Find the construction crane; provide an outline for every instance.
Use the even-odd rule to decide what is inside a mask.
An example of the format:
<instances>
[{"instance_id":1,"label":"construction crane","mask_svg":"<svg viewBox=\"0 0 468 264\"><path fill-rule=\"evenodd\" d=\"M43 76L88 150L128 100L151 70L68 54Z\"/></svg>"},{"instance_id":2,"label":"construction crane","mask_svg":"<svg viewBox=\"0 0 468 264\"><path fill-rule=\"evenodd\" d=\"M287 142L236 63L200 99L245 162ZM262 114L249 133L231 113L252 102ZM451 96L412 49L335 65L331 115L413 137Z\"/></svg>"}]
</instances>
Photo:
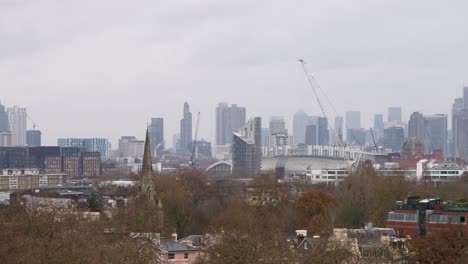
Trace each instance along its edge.
<instances>
[{"instance_id":1,"label":"construction crane","mask_svg":"<svg viewBox=\"0 0 468 264\"><path fill-rule=\"evenodd\" d=\"M197 120L196 125L195 134L193 142L193 146L191 156L189 163L189 166L193 168L197 167L196 166L195 158L197 157L198 151L197 140L199 124L200 116L200 112L198 112L197 116Z\"/></svg>"}]
</instances>

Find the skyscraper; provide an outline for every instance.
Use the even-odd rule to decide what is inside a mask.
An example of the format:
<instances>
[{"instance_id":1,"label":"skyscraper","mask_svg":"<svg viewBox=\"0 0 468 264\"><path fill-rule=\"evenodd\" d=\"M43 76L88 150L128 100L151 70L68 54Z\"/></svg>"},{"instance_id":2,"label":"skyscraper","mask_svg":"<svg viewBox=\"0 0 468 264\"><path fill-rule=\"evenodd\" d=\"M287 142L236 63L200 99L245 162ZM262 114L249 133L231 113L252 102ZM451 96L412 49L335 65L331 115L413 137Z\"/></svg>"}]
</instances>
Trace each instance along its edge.
<instances>
[{"instance_id":1,"label":"skyscraper","mask_svg":"<svg viewBox=\"0 0 468 264\"><path fill-rule=\"evenodd\" d=\"M381 114L374 114L374 132L373 130L375 140L378 141L382 138L383 138L384 126L383 115Z\"/></svg>"},{"instance_id":2,"label":"skyscraper","mask_svg":"<svg viewBox=\"0 0 468 264\"><path fill-rule=\"evenodd\" d=\"M317 126L315 125L308 125L306 126L305 139L305 144L309 146L310 145L317 145Z\"/></svg>"},{"instance_id":3,"label":"skyscraper","mask_svg":"<svg viewBox=\"0 0 468 264\"><path fill-rule=\"evenodd\" d=\"M385 129L384 130L384 148L389 149L390 149L395 152L397 152L401 151L402 145L403 147L404 137L404 129L400 127L390 127Z\"/></svg>"},{"instance_id":4,"label":"skyscraper","mask_svg":"<svg viewBox=\"0 0 468 264\"><path fill-rule=\"evenodd\" d=\"M18 107L19 106L14 106L9 108L8 108L7 112L8 116L9 126L12 133L13 133L12 138L12 145L15 146L25 146L26 144L26 118L27 120L26 108Z\"/></svg>"},{"instance_id":5,"label":"skyscraper","mask_svg":"<svg viewBox=\"0 0 468 264\"><path fill-rule=\"evenodd\" d=\"M460 139L460 137L463 133L462 131L458 129L457 125L456 124L460 121L456 119L462 116L460 114L464 109L464 102L463 98L456 98L453 103L452 106L452 114L451 125L452 140L450 143L452 152L450 153L453 157L460 158L459 154L461 154L456 150L460 148L457 146L455 142Z\"/></svg>"},{"instance_id":6,"label":"skyscraper","mask_svg":"<svg viewBox=\"0 0 468 264\"><path fill-rule=\"evenodd\" d=\"M270 135L279 134L287 134L288 132L286 128L286 124L284 118L285 117L281 117L275 116L277 117L271 117L270 121L269 126Z\"/></svg>"},{"instance_id":7,"label":"skyscraper","mask_svg":"<svg viewBox=\"0 0 468 264\"><path fill-rule=\"evenodd\" d=\"M254 176L260 171L261 165L262 148L261 141L261 117L256 117L251 119L246 123L244 127L239 130L239 132L233 132L232 154L233 170L244 173L248 176Z\"/></svg>"},{"instance_id":8,"label":"skyscraper","mask_svg":"<svg viewBox=\"0 0 468 264\"><path fill-rule=\"evenodd\" d=\"M343 118L339 116L337 117L335 117L335 122L334 126L335 132L333 145L337 145L345 143L344 142L344 131L343 124L344 126Z\"/></svg>"},{"instance_id":9,"label":"skyscraper","mask_svg":"<svg viewBox=\"0 0 468 264\"><path fill-rule=\"evenodd\" d=\"M419 112L415 112L411 114L410 119L408 123L408 137L414 144L419 143L423 143L425 139L425 120L424 116L420 113Z\"/></svg>"},{"instance_id":10,"label":"skyscraper","mask_svg":"<svg viewBox=\"0 0 468 264\"><path fill-rule=\"evenodd\" d=\"M305 143L306 127L308 124L308 115L302 110L300 110L294 114L293 121L293 137L296 145Z\"/></svg>"},{"instance_id":11,"label":"skyscraper","mask_svg":"<svg viewBox=\"0 0 468 264\"><path fill-rule=\"evenodd\" d=\"M436 114L438 115L425 116L425 136L424 143L425 153L432 154L434 153L434 150L439 149L441 150L444 157L448 156L447 155L447 116L443 114Z\"/></svg>"},{"instance_id":12,"label":"skyscraper","mask_svg":"<svg viewBox=\"0 0 468 264\"><path fill-rule=\"evenodd\" d=\"M232 133L237 131L245 124L246 120L246 107L240 107L235 104L233 104L229 107L227 103L219 103L216 109L216 144L221 145L232 144Z\"/></svg>"},{"instance_id":13,"label":"skyscraper","mask_svg":"<svg viewBox=\"0 0 468 264\"><path fill-rule=\"evenodd\" d=\"M323 117L319 117L318 122L318 128L317 126L318 134L318 145L327 146L329 145L329 136L328 123L327 118Z\"/></svg>"},{"instance_id":14,"label":"skyscraper","mask_svg":"<svg viewBox=\"0 0 468 264\"><path fill-rule=\"evenodd\" d=\"M27 146L34 147L42 146L41 145L41 131L39 130L27 130Z\"/></svg>"},{"instance_id":15,"label":"skyscraper","mask_svg":"<svg viewBox=\"0 0 468 264\"><path fill-rule=\"evenodd\" d=\"M4 106L0 103L0 132L8 132L10 131L8 117L7 113Z\"/></svg>"},{"instance_id":16,"label":"skyscraper","mask_svg":"<svg viewBox=\"0 0 468 264\"><path fill-rule=\"evenodd\" d=\"M468 87L464 87L463 90L463 97L464 109L467 110L468 110Z\"/></svg>"},{"instance_id":17,"label":"skyscraper","mask_svg":"<svg viewBox=\"0 0 468 264\"><path fill-rule=\"evenodd\" d=\"M401 122L402 120L402 111L401 107L389 107L388 110L388 122Z\"/></svg>"},{"instance_id":18,"label":"skyscraper","mask_svg":"<svg viewBox=\"0 0 468 264\"><path fill-rule=\"evenodd\" d=\"M149 134L151 150L152 155L156 156L161 154L164 150L165 146L164 145L164 119L162 118L151 118L151 123L149 127Z\"/></svg>"},{"instance_id":19,"label":"skyscraper","mask_svg":"<svg viewBox=\"0 0 468 264\"><path fill-rule=\"evenodd\" d=\"M184 104L183 113L183 117L180 122L180 149L181 153L190 153L192 148L192 114L189 110L189 105L186 101Z\"/></svg>"},{"instance_id":20,"label":"skyscraper","mask_svg":"<svg viewBox=\"0 0 468 264\"><path fill-rule=\"evenodd\" d=\"M361 115L360 111L350 111L346 112L346 125L348 129L360 129L361 127Z\"/></svg>"}]
</instances>

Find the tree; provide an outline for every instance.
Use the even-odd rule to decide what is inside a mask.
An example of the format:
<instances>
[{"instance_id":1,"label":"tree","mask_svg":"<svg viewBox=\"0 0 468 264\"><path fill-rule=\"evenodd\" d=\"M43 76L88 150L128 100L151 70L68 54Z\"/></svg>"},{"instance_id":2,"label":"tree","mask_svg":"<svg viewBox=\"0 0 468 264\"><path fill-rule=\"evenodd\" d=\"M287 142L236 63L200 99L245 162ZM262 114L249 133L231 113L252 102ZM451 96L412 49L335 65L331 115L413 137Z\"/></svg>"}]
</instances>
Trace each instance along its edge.
<instances>
[{"instance_id":1,"label":"tree","mask_svg":"<svg viewBox=\"0 0 468 264\"><path fill-rule=\"evenodd\" d=\"M310 233L317 234L331 234L333 227L332 219L331 210L338 206L337 202L334 197L320 190L310 189L302 194L297 200L295 206L298 211L298 221L299 225L307 227Z\"/></svg>"},{"instance_id":2,"label":"tree","mask_svg":"<svg viewBox=\"0 0 468 264\"><path fill-rule=\"evenodd\" d=\"M91 192L91 193L88 198L87 201L88 208L93 212L100 212L102 209L102 204L100 200L98 198L94 192Z\"/></svg>"}]
</instances>

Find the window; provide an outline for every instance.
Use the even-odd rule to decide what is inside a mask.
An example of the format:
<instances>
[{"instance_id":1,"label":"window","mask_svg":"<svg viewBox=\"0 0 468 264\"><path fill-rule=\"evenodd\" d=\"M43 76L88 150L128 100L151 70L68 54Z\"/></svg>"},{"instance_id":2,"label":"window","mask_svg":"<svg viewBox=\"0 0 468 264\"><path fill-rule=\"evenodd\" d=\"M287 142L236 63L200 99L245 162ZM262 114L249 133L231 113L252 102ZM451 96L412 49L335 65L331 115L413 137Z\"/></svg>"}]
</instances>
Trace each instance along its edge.
<instances>
[{"instance_id":1,"label":"window","mask_svg":"<svg viewBox=\"0 0 468 264\"><path fill-rule=\"evenodd\" d=\"M168 255L168 259L175 259L175 254L173 253L169 253Z\"/></svg>"},{"instance_id":2,"label":"window","mask_svg":"<svg viewBox=\"0 0 468 264\"><path fill-rule=\"evenodd\" d=\"M184 259L188 259L189 255L189 253L184 253Z\"/></svg>"},{"instance_id":3,"label":"window","mask_svg":"<svg viewBox=\"0 0 468 264\"><path fill-rule=\"evenodd\" d=\"M462 224L466 223L466 217L464 216L460 216L460 223L464 223Z\"/></svg>"}]
</instances>

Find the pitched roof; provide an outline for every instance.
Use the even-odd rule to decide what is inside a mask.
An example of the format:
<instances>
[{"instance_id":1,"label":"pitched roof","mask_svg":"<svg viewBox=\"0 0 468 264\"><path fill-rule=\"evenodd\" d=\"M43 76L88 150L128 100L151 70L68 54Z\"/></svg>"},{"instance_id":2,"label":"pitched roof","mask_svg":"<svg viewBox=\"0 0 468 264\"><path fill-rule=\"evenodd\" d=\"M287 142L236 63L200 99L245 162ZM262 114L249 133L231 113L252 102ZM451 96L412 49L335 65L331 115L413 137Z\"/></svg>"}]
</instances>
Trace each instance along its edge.
<instances>
[{"instance_id":1,"label":"pitched roof","mask_svg":"<svg viewBox=\"0 0 468 264\"><path fill-rule=\"evenodd\" d=\"M170 252L182 252L193 251L197 251L197 249L193 247L190 247L173 240L165 238L161 238L159 247L163 250Z\"/></svg>"}]
</instances>

